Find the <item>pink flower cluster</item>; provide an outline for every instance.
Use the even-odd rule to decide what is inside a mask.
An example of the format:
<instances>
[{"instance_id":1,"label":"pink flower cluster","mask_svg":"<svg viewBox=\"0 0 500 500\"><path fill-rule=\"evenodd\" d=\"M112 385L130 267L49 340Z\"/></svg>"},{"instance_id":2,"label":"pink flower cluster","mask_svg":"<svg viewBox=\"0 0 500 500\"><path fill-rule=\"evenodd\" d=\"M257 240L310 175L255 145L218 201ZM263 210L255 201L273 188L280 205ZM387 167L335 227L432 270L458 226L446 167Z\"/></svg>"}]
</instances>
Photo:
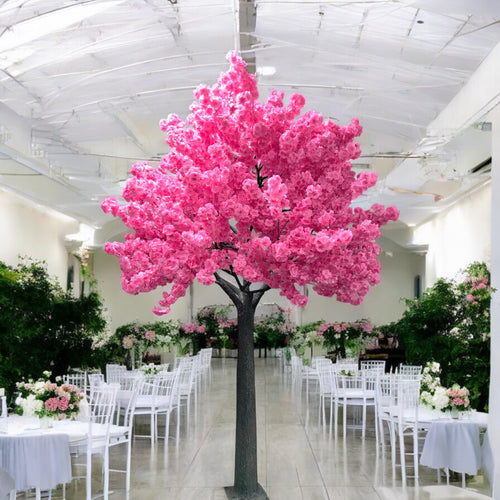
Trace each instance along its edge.
<instances>
[{"instance_id":1,"label":"pink flower cluster","mask_svg":"<svg viewBox=\"0 0 500 500\"><path fill-rule=\"evenodd\" d=\"M470 293L466 295L466 300L472 304L470 305L479 305L478 299L480 299L483 291L489 291L489 281L487 277L468 277L465 281L471 284ZM472 293L476 291L476 294Z\"/></svg>"},{"instance_id":2,"label":"pink flower cluster","mask_svg":"<svg viewBox=\"0 0 500 500\"><path fill-rule=\"evenodd\" d=\"M129 336L125 336L122 341L122 344L125 349L131 349L133 346L135 342L135 338L131 335L127 335Z\"/></svg>"},{"instance_id":3,"label":"pink flower cluster","mask_svg":"<svg viewBox=\"0 0 500 500\"><path fill-rule=\"evenodd\" d=\"M237 320L235 319L230 319L225 321L220 318L218 318L218 327L221 328L229 328L237 324Z\"/></svg>"},{"instance_id":4,"label":"pink flower cluster","mask_svg":"<svg viewBox=\"0 0 500 500\"><path fill-rule=\"evenodd\" d=\"M151 330L147 330L144 335L146 340L150 341L154 341L156 336L155 332Z\"/></svg>"},{"instance_id":5,"label":"pink flower cluster","mask_svg":"<svg viewBox=\"0 0 500 500\"><path fill-rule=\"evenodd\" d=\"M340 323L341 322L329 323L322 323L318 329L318 333L323 333L330 328L332 328L338 333L348 330L350 328L358 330L361 330L366 333L371 333L373 330L373 324L367 321L366 320L350 323L346 322Z\"/></svg>"},{"instance_id":6,"label":"pink flower cluster","mask_svg":"<svg viewBox=\"0 0 500 500\"><path fill-rule=\"evenodd\" d=\"M181 327L184 331L186 333L204 333L206 328L205 329L205 325L199 325L195 323L184 323Z\"/></svg>"},{"instance_id":7,"label":"pink flower cluster","mask_svg":"<svg viewBox=\"0 0 500 500\"><path fill-rule=\"evenodd\" d=\"M44 404L46 410L50 411L55 412L59 410L63 412L67 410L69 405L69 398L63 397L54 397L47 399Z\"/></svg>"},{"instance_id":8,"label":"pink flower cluster","mask_svg":"<svg viewBox=\"0 0 500 500\"><path fill-rule=\"evenodd\" d=\"M354 140L363 131L356 118L344 128L312 111L299 115L305 104L304 96L294 94L286 105L283 92L272 91L265 103L259 102L255 76L245 71L245 63L236 53L230 53L230 70L221 75L216 85L199 87L185 123L175 114L160 122L170 149L157 168L145 163L135 163L123 193L126 204L122 205L113 197L103 200L102 209L121 219L131 230L123 242L107 242L104 250L120 259L123 290L133 294L168 286L154 311L158 314L168 313L172 304L185 294L187 287L195 279L206 285L214 284L217 271L227 271L253 283L258 282L277 289L293 303L304 306L308 299L301 291L307 283L320 295L337 297L338 301L359 304L371 287L379 282L380 264L377 259L380 250L375 241L380 235L380 226L398 218L398 209L375 204L370 209L354 208L350 204L377 181L375 172L355 174L350 163L360 155L359 145Z\"/></svg>"},{"instance_id":9,"label":"pink flower cluster","mask_svg":"<svg viewBox=\"0 0 500 500\"><path fill-rule=\"evenodd\" d=\"M461 410L465 410L469 409L469 390L465 387L461 387L457 384L454 384L451 388L446 389L446 394L449 399L448 407L456 407Z\"/></svg>"}]
</instances>

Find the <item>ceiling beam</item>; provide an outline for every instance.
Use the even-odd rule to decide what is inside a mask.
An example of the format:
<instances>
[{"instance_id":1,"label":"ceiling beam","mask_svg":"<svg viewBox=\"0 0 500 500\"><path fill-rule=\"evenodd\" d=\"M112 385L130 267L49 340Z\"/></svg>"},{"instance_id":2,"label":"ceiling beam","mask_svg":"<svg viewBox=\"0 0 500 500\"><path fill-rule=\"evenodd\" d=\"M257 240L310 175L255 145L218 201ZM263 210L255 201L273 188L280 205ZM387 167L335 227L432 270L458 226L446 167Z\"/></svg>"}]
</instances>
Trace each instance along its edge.
<instances>
[{"instance_id":1,"label":"ceiling beam","mask_svg":"<svg viewBox=\"0 0 500 500\"><path fill-rule=\"evenodd\" d=\"M241 55L243 59L247 64L246 68L249 73L256 74L256 58L254 48L256 42L255 33L257 14L257 10L255 0L239 0L239 7L238 11L239 19L239 43Z\"/></svg>"}]
</instances>

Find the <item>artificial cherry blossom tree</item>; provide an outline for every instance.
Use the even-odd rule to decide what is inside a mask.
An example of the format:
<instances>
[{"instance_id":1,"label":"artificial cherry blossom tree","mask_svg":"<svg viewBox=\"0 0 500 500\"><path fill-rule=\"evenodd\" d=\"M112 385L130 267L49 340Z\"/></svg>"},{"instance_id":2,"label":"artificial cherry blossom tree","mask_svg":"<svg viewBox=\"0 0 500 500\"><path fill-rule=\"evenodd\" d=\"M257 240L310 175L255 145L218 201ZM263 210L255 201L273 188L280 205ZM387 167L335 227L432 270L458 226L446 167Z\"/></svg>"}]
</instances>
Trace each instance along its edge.
<instances>
[{"instance_id":1,"label":"artificial cherry blossom tree","mask_svg":"<svg viewBox=\"0 0 500 500\"><path fill-rule=\"evenodd\" d=\"M350 162L360 155L359 145L353 141L363 130L355 118L344 128L312 111L300 115L306 99L295 93L285 105L283 92L272 91L266 103L259 103L256 78L245 70L245 62L235 53L230 53L230 70L221 75L215 87L202 85L196 91L190 114L184 122L175 114L160 122L170 149L157 168L145 163L135 164L123 193L124 206L112 197L104 201L103 209L122 219L131 230L123 242L106 243L105 250L120 259L123 289L132 294L168 286L154 312L164 315L195 279L206 285L218 284L236 306L238 318L238 347L235 476L234 495L253 497L260 488L257 481L257 464L253 343L254 312L266 290L276 288L295 305L304 306L308 300L302 292L308 283L317 294L359 305L369 289L379 281L380 265L377 259L379 248L375 241L380 235L380 226L398 218L397 208L374 205L368 210L351 207L351 202L376 183L376 174L372 172L355 175Z\"/></svg>"}]
</instances>

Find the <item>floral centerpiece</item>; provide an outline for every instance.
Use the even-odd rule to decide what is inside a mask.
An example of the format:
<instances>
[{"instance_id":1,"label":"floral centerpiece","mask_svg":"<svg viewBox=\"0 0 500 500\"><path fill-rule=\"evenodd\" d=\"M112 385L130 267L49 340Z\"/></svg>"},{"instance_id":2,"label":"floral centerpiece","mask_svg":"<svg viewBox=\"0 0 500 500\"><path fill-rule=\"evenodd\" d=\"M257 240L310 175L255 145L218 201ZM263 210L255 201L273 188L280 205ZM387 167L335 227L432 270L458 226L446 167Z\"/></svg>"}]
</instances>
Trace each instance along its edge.
<instances>
[{"instance_id":1,"label":"floral centerpiece","mask_svg":"<svg viewBox=\"0 0 500 500\"><path fill-rule=\"evenodd\" d=\"M20 415L57 418L59 420L76 418L80 409L80 404L85 395L77 388L68 384L59 385L50 381L51 372L45 371L42 378L35 381L31 379L27 382L17 382L16 386L20 394L16 399L16 412Z\"/></svg>"},{"instance_id":2,"label":"floral centerpiece","mask_svg":"<svg viewBox=\"0 0 500 500\"><path fill-rule=\"evenodd\" d=\"M143 364L140 368L141 371L146 375L156 375L161 372L164 371L165 367L163 365L159 365L154 363L150 363L146 364Z\"/></svg>"},{"instance_id":3,"label":"floral centerpiece","mask_svg":"<svg viewBox=\"0 0 500 500\"><path fill-rule=\"evenodd\" d=\"M427 363L423 370L420 393L420 403L433 409L443 411L450 411L454 412L470 410L469 392L467 388L462 387L458 384L454 384L449 388L442 386L440 380L441 369L439 363L433 361Z\"/></svg>"},{"instance_id":4,"label":"floral centerpiece","mask_svg":"<svg viewBox=\"0 0 500 500\"><path fill-rule=\"evenodd\" d=\"M470 410L469 393L468 389L466 387L462 387L458 384L454 384L446 390L446 394L448 397L448 405L444 409L450 408L451 410L466 411Z\"/></svg>"}]
</instances>

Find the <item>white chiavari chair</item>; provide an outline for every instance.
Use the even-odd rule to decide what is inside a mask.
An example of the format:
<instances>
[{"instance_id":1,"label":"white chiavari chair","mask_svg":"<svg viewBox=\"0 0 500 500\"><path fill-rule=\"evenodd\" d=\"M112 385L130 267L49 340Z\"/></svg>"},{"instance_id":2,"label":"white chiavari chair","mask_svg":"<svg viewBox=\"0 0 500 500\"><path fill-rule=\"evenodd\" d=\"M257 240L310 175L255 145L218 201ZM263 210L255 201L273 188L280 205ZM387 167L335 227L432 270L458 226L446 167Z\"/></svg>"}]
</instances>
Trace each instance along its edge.
<instances>
[{"instance_id":1,"label":"white chiavari chair","mask_svg":"<svg viewBox=\"0 0 500 500\"><path fill-rule=\"evenodd\" d=\"M392 451L396 457L398 450L400 462L402 483L406 487L408 477L407 470L407 459L411 456L413 469L413 478L418 485L419 475L419 455L427 430L426 426L419 425L419 407L420 385L420 376L416 377L404 377L397 374L397 401L396 405L393 409L392 418L394 425L394 430L396 439L392 442L394 447ZM409 451L406 446L406 437L412 443ZM393 463L393 475L395 475L396 462L394 458Z\"/></svg>"},{"instance_id":2,"label":"white chiavari chair","mask_svg":"<svg viewBox=\"0 0 500 500\"><path fill-rule=\"evenodd\" d=\"M334 372L336 384L336 396L338 405L342 407L343 413L343 435L345 439L347 430L348 409L350 406L353 419L353 423L348 427L361 429L362 437L364 439L366 434L367 408L375 406L375 385L374 378L369 376L368 371L360 371L359 373L351 375L342 375L341 372ZM361 411L361 418L357 415Z\"/></svg>"},{"instance_id":3,"label":"white chiavari chair","mask_svg":"<svg viewBox=\"0 0 500 500\"><path fill-rule=\"evenodd\" d=\"M70 447L72 453L77 455L84 453L86 460L86 499L91 500L92 496L92 456L98 455L102 458L103 494L104 499L108 500L109 496L109 456L110 428L115 409L117 395L119 388L118 384L109 384L103 383L92 388L90 394L88 402L89 408L89 420L87 436L83 440L71 442Z\"/></svg>"},{"instance_id":4,"label":"white chiavari chair","mask_svg":"<svg viewBox=\"0 0 500 500\"><path fill-rule=\"evenodd\" d=\"M120 388L118 392L117 400L120 401L120 408L117 408L118 422L110 427L110 435L109 448L121 445L126 445L126 464L124 469L109 468L109 472L115 472L124 473L126 477L126 492L130 492L131 460L131 451L133 430L135 407L136 409L137 398L142 389L144 382L144 377L142 373L135 373L127 379L122 376Z\"/></svg>"}]
</instances>

